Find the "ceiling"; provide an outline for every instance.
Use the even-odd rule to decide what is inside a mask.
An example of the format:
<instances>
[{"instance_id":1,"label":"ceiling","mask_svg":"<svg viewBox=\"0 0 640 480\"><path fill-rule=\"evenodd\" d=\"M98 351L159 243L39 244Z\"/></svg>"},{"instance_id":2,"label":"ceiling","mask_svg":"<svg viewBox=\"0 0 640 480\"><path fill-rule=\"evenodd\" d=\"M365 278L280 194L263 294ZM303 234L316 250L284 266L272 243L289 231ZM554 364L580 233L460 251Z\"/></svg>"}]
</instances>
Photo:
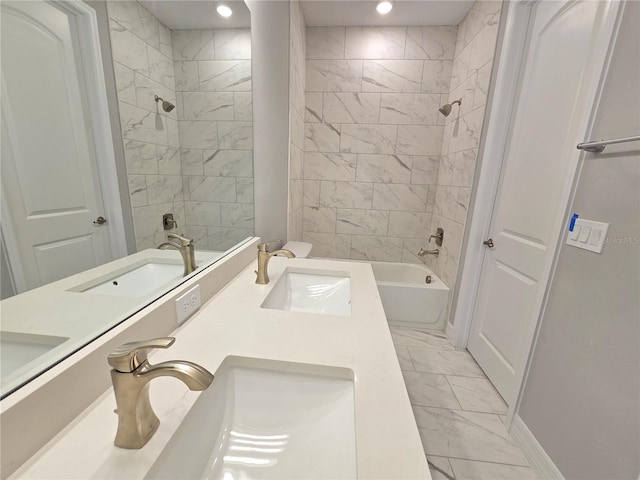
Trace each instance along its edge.
<instances>
[{"instance_id":1,"label":"ceiling","mask_svg":"<svg viewBox=\"0 0 640 480\"><path fill-rule=\"evenodd\" d=\"M236 28L249 28L251 22L249 10L243 0L225 0L221 1L211 0L138 0L146 8L171 30L188 29L213 29ZM228 6L234 11L230 17L224 18L217 13L216 8L223 4Z\"/></svg>"},{"instance_id":2,"label":"ceiling","mask_svg":"<svg viewBox=\"0 0 640 480\"><path fill-rule=\"evenodd\" d=\"M393 9L386 15L380 15L376 10L377 1L363 0L301 0L306 26L416 26L457 25L462 21L475 2L474 0L393 0Z\"/></svg>"},{"instance_id":3,"label":"ceiling","mask_svg":"<svg viewBox=\"0 0 640 480\"><path fill-rule=\"evenodd\" d=\"M301 4L307 26L408 26L459 25L474 3L474 0L394 0L392 11L386 15L379 15L375 8L378 2L369 0L301 0ZM198 29L243 28L250 27L250 12L243 0L139 0L142 4L171 29ZM230 18L223 18L216 11L216 7L221 4L229 6L234 12Z\"/></svg>"}]
</instances>

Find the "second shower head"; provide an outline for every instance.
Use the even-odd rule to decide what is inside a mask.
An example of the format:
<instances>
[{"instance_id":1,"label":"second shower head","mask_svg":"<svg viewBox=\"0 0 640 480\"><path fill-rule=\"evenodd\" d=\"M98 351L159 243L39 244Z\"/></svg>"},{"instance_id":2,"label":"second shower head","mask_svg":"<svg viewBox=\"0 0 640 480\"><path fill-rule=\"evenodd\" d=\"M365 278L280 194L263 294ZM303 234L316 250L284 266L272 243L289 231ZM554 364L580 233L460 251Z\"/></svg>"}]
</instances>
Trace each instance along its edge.
<instances>
[{"instance_id":1,"label":"second shower head","mask_svg":"<svg viewBox=\"0 0 640 480\"><path fill-rule=\"evenodd\" d=\"M155 100L157 104L158 102L162 101L162 107L165 112L171 112L175 107L175 105L168 101L167 101L156 95L154 95L154 100Z\"/></svg>"},{"instance_id":2,"label":"second shower head","mask_svg":"<svg viewBox=\"0 0 640 480\"><path fill-rule=\"evenodd\" d=\"M454 105L461 105L461 102L462 98L458 99L460 100L455 100L450 104L446 104L439 108L439 112L443 114L447 118L451 112L453 104Z\"/></svg>"}]
</instances>

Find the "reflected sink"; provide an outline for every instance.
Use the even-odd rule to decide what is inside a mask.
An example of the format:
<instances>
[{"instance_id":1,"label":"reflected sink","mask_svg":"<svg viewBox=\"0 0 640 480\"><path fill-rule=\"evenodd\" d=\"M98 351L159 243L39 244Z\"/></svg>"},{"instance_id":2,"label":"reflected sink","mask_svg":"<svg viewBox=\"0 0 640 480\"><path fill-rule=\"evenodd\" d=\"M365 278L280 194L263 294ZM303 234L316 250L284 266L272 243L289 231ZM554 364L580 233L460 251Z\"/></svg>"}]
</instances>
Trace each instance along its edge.
<instances>
[{"instance_id":1,"label":"reflected sink","mask_svg":"<svg viewBox=\"0 0 640 480\"><path fill-rule=\"evenodd\" d=\"M148 262L124 273L120 273L93 287L80 290L85 293L127 297L143 297L148 295L154 291L167 285L183 277L184 267L182 264L177 264L153 262Z\"/></svg>"},{"instance_id":2,"label":"reflected sink","mask_svg":"<svg viewBox=\"0 0 640 480\"><path fill-rule=\"evenodd\" d=\"M261 308L346 316L351 316L351 300L350 279L348 274L339 272L330 272L307 270L287 269L273 288L262 304Z\"/></svg>"},{"instance_id":3,"label":"reflected sink","mask_svg":"<svg viewBox=\"0 0 640 480\"><path fill-rule=\"evenodd\" d=\"M69 339L66 337L10 332L0 332L0 377L4 379L14 372L20 369L32 361L52 350Z\"/></svg>"},{"instance_id":4,"label":"reflected sink","mask_svg":"<svg viewBox=\"0 0 640 480\"><path fill-rule=\"evenodd\" d=\"M292 363L242 357L227 357L216 372L213 384L202 393L145 478L179 479L219 479L223 480L256 479L352 479L357 477L355 437L355 417L353 372L349 369Z\"/></svg>"}]
</instances>

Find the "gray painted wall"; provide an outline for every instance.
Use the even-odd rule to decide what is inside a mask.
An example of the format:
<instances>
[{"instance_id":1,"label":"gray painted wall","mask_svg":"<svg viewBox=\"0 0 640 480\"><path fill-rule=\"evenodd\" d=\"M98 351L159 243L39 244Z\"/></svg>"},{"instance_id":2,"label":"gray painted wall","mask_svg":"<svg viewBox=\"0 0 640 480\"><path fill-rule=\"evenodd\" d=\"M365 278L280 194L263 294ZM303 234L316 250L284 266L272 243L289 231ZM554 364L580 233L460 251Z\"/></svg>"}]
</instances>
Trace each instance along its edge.
<instances>
[{"instance_id":1,"label":"gray painted wall","mask_svg":"<svg viewBox=\"0 0 640 480\"><path fill-rule=\"evenodd\" d=\"M262 0L246 0L247 5L251 13L253 98L255 219L255 235L267 240L287 238L288 191L289 101L289 2Z\"/></svg>"},{"instance_id":2,"label":"gray painted wall","mask_svg":"<svg viewBox=\"0 0 640 480\"><path fill-rule=\"evenodd\" d=\"M640 468L640 154L640 146L637 142L607 147L605 154L587 154L581 173L572 210L582 218L611 223L602 255L564 245L561 249L521 406L518 414L556 465L567 479L637 479ZM605 139L637 135L640 129L640 2L627 2L620 33L592 137Z\"/></svg>"}]
</instances>

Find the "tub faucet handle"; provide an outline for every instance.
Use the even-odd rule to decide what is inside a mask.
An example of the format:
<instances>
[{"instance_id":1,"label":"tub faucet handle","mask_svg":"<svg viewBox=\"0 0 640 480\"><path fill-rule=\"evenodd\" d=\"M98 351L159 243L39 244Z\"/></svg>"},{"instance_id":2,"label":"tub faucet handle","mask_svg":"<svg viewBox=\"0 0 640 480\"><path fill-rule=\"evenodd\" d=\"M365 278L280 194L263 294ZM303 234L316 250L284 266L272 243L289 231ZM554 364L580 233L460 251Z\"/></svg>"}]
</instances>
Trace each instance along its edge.
<instances>
[{"instance_id":1,"label":"tub faucet handle","mask_svg":"<svg viewBox=\"0 0 640 480\"><path fill-rule=\"evenodd\" d=\"M429 243L432 239L436 239L436 244L437 246L441 246L443 245L444 237L444 231L442 228L438 227L435 235L430 235L429 239Z\"/></svg>"}]
</instances>

